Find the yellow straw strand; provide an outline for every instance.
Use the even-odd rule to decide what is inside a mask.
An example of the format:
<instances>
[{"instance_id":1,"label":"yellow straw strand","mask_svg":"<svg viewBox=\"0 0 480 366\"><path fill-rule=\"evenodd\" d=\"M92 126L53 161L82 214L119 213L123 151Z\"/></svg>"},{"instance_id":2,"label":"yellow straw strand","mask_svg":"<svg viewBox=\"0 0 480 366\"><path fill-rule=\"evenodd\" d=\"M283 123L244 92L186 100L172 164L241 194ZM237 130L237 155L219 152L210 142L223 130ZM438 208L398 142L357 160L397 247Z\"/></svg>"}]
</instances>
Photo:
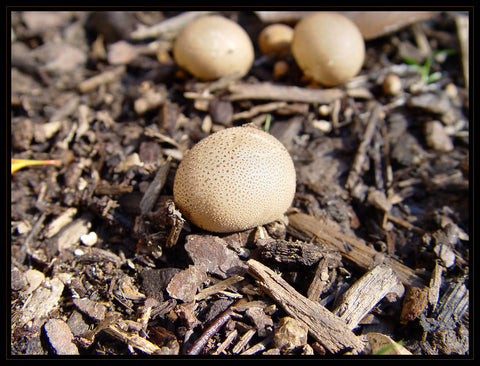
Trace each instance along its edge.
<instances>
[{"instance_id":1,"label":"yellow straw strand","mask_svg":"<svg viewBox=\"0 0 480 366\"><path fill-rule=\"evenodd\" d=\"M58 162L58 160L39 160L17 159L13 159L12 157L11 162L11 172L12 174L17 171L25 167L36 165L56 165Z\"/></svg>"}]
</instances>

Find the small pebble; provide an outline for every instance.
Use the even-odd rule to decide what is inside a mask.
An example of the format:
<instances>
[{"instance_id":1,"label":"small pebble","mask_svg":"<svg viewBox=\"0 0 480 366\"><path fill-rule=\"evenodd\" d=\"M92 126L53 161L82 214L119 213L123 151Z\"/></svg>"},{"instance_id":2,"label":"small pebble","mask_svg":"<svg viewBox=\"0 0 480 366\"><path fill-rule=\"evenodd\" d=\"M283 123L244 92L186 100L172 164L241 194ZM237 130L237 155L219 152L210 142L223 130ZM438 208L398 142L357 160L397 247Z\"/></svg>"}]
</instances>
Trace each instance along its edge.
<instances>
[{"instance_id":1,"label":"small pebble","mask_svg":"<svg viewBox=\"0 0 480 366\"><path fill-rule=\"evenodd\" d=\"M87 246L91 246L95 245L98 239L97 234L94 232L90 232L90 233L83 235L80 237L80 241L85 245Z\"/></svg>"}]
</instances>

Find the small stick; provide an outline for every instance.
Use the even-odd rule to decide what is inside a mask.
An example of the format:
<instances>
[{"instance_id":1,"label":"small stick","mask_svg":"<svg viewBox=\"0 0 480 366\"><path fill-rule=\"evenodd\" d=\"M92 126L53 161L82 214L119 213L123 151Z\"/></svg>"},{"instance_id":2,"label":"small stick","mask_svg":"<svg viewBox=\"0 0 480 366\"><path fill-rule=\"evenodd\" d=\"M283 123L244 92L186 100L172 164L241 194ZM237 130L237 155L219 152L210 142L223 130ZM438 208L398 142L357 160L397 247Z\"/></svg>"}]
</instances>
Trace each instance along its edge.
<instances>
[{"instance_id":1,"label":"small stick","mask_svg":"<svg viewBox=\"0 0 480 366\"><path fill-rule=\"evenodd\" d=\"M126 66L119 66L114 69L105 71L88 79L85 80L78 85L78 89L81 93L85 93L91 91L95 89L100 85L109 83L113 81L120 76L124 74L126 70Z\"/></svg>"},{"instance_id":2,"label":"small stick","mask_svg":"<svg viewBox=\"0 0 480 366\"><path fill-rule=\"evenodd\" d=\"M381 110L381 106L377 105L372 111L368 122L361 142L358 148L352 167L350 171L347 179L346 186L350 191L353 190L358 181L363 167L366 161L367 157L367 151L376 130L376 126L379 118L379 114Z\"/></svg>"},{"instance_id":3,"label":"small stick","mask_svg":"<svg viewBox=\"0 0 480 366\"><path fill-rule=\"evenodd\" d=\"M242 302L244 301L243 298L237 301L219 316L203 333L195 342L187 353L189 355L198 355L211 337L218 332L223 325L231 318L234 313L235 308Z\"/></svg>"},{"instance_id":4,"label":"small stick","mask_svg":"<svg viewBox=\"0 0 480 366\"><path fill-rule=\"evenodd\" d=\"M239 83L229 85L228 89L232 93L229 97L230 102L231 101L250 99L261 100L277 100L287 102L298 102L324 104L328 104L345 96L345 92L340 89L311 89L294 86L286 86L278 85L267 82L262 83L251 84Z\"/></svg>"}]
</instances>

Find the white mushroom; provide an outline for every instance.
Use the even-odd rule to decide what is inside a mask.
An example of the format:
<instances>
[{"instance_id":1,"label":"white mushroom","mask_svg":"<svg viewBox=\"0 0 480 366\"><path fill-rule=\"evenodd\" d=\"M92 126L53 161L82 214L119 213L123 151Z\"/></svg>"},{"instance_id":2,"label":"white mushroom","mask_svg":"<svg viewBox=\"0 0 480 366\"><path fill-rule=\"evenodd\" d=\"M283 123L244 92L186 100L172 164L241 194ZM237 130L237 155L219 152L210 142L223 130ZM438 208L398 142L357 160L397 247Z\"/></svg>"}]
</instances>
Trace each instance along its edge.
<instances>
[{"instance_id":1,"label":"white mushroom","mask_svg":"<svg viewBox=\"0 0 480 366\"><path fill-rule=\"evenodd\" d=\"M217 132L202 140L187 153L178 168L174 183L174 202L186 218L202 229L215 232L231 232L244 230L280 219L292 203L296 186L294 164L286 148L273 136L261 130L251 127L234 127Z\"/></svg>"},{"instance_id":2,"label":"white mushroom","mask_svg":"<svg viewBox=\"0 0 480 366\"><path fill-rule=\"evenodd\" d=\"M305 75L326 86L332 86L344 83L357 74L363 65L365 54L365 46L363 38L357 26L349 19L337 13L331 12L316 12L307 16L297 23L295 27L291 48L292 53L298 65Z\"/></svg>"},{"instance_id":3,"label":"white mushroom","mask_svg":"<svg viewBox=\"0 0 480 366\"><path fill-rule=\"evenodd\" d=\"M238 72L240 77L245 75L250 69L253 63L254 57L254 51L252 43L248 35L244 29L236 23L224 17L216 15L212 15L199 18L186 25L177 37L174 43L173 52L174 58L177 64L196 77L203 80L214 80L231 73Z\"/></svg>"}]
</instances>

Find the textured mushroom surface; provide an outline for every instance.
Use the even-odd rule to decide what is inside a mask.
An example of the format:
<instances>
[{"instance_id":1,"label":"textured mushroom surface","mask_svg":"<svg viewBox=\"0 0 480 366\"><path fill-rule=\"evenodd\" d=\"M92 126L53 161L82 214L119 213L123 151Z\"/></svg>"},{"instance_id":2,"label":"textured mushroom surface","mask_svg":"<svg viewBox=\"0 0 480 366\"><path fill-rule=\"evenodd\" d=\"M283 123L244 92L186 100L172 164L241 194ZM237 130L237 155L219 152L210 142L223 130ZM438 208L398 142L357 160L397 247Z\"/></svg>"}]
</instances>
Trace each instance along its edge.
<instances>
[{"instance_id":1,"label":"textured mushroom surface","mask_svg":"<svg viewBox=\"0 0 480 366\"><path fill-rule=\"evenodd\" d=\"M210 15L199 18L193 21L184 28L177 37L174 43L173 53L176 63L196 77L203 80L214 80L231 73L238 72L240 76L244 76L251 68L254 58L254 51L252 43L246 31L239 25L231 20L221 16L215 15Z\"/></svg>"},{"instance_id":2,"label":"textured mushroom surface","mask_svg":"<svg viewBox=\"0 0 480 366\"><path fill-rule=\"evenodd\" d=\"M178 168L174 183L174 201L185 217L200 228L215 232L231 232L243 230L268 223L280 218L291 205L296 187L294 164L286 148L270 134L252 127L234 127L217 132L202 140L187 153Z\"/></svg>"},{"instance_id":3,"label":"textured mushroom surface","mask_svg":"<svg viewBox=\"0 0 480 366\"><path fill-rule=\"evenodd\" d=\"M341 84L349 80L359 72L363 64L365 55L365 45L362 35L356 25L349 19L335 12L317 12L309 15L304 18L295 26L291 49L293 55L298 65L305 75L326 86L332 86Z\"/></svg>"}]
</instances>

